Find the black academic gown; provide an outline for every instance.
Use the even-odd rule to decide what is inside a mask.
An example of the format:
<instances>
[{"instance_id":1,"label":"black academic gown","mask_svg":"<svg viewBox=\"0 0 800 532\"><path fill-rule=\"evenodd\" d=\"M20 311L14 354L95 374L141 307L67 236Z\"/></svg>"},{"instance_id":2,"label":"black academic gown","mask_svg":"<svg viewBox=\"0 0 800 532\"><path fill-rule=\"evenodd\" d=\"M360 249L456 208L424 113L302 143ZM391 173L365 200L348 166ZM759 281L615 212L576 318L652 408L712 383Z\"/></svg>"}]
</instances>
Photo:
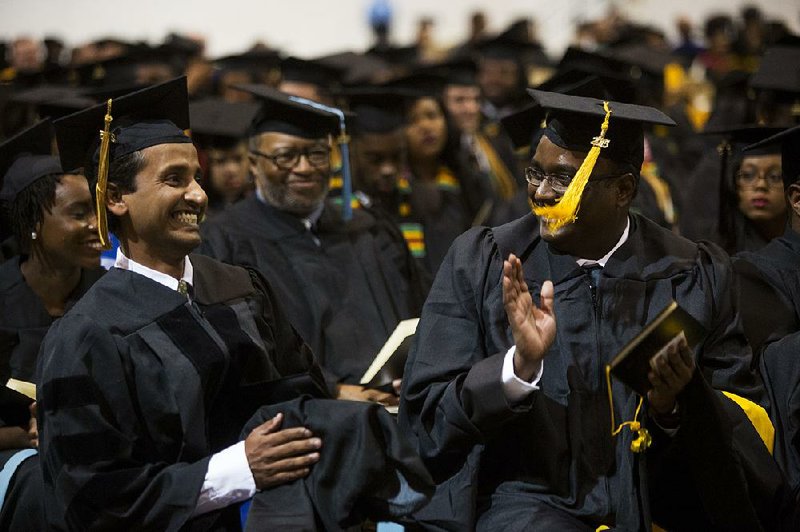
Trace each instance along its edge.
<instances>
[{"instance_id":1,"label":"black academic gown","mask_svg":"<svg viewBox=\"0 0 800 532\"><path fill-rule=\"evenodd\" d=\"M237 530L240 524L236 505L191 520L211 455L236 442L242 427L257 408L259 390L269 391L271 382L282 376L314 371L313 355L285 318L272 291L257 274L193 254L194 297L191 303L181 294L134 272L113 268L49 331L42 347L39 367L41 376L39 412L40 449L45 489L45 509L49 527L76 530Z\"/></svg>"},{"instance_id":2,"label":"black academic gown","mask_svg":"<svg viewBox=\"0 0 800 532\"><path fill-rule=\"evenodd\" d=\"M25 281L20 268L20 256L16 255L0 266L0 385L10 378L37 383L36 369L38 353L42 340L55 319L49 315L43 303ZM40 530L42 525L40 517L42 512L42 482L39 467L39 456L35 455L23 462L16 471L9 486L0 514L0 529L15 530ZM105 271L99 267L92 270L82 270L79 283L69 296L66 305L67 310L73 306ZM19 449L7 449L0 452L0 466L4 465ZM7 426L5 421L0 411L0 426Z\"/></svg>"},{"instance_id":3,"label":"black academic gown","mask_svg":"<svg viewBox=\"0 0 800 532\"><path fill-rule=\"evenodd\" d=\"M668 497L661 493L653 518L672 524L714 528L710 524L758 527L756 515L769 520L767 502L779 489L780 475L756 433L731 402L718 397L708 384L759 401L763 392L756 375L750 371L750 354L739 329L730 282L730 262L720 249L683 240L641 216L632 215L630 237L607 262L594 293L589 283L590 275L577 266L574 257L559 254L539 237L535 218L531 214L500 228L471 230L456 241L430 291L405 372L399 419L401 427L416 433L420 453L440 486L433 501L417 515L428 527L450 529L507 529L516 514L529 520L516 523L517 530L593 529L600 524L614 524L624 530L644 529L649 519L646 474L666 478L670 468L668 451L678 445L705 483L693 488L688 473L672 496L683 497L684 512L672 520ZM643 413L641 419L654 435L656 445L647 454L647 466L630 451L631 431L612 439L603 366L673 298L711 332L695 352L701 372L681 399L683 426L705 428L672 441ZM517 407L507 404L501 382L502 359L513 342L502 301L502 262L510 251L521 257L528 286L536 302L544 279L554 281L558 335L545 360L540 389ZM702 473L707 455L696 454L691 443L705 432L721 435L714 439L716 460L739 475L730 429L719 428L735 418L736 433L742 433L763 472L766 494L748 492L744 481L720 487ZM612 385L617 422L633 419L638 396L620 382ZM729 503L712 515L703 515L700 507L716 497Z\"/></svg>"},{"instance_id":4,"label":"black academic gown","mask_svg":"<svg viewBox=\"0 0 800 532\"><path fill-rule=\"evenodd\" d=\"M313 234L307 230L299 218L271 207L252 197L239 202L217 218L202 226L203 240L200 251L224 262L256 267L270 282L290 321L309 344L321 365L342 381L356 384L400 320L419 316L425 289L401 234L389 221L374 216L363 209L354 209L352 221L345 223L336 207L327 202Z\"/></svg>"},{"instance_id":5,"label":"black academic gown","mask_svg":"<svg viewBox=\"0 0 800 532\"><path fill-rule=\"evenodd\" d=\"M16 257L0 265L0 379L4 384L10 377L28 382L35 382L34 374L40 345L47 331L56 318L50 316L41 300L26 283L20 268L20 256ZM66 305L67 311L80 298L105 271L99 267L92 270L82 270L79 283L68 297Z\"/></svg>"},{"instance_id":6,"label":"black academic gown","mask_svg":"<svg viewBox=\"0 0 800 532\"><path fill-rule=\"evenodd\" d=\"M262 491L254 496L247 518L246 532L275 531L332 532L350 530L368 519L374 522L401 519L425 504L433 490L433 482L408 438L400 432L395 419L383 406L355 401L327 400L302 398L261 408L245 427L242 436L279 413L284 414L282 428L304 426L322 439L324 448L307 477Z\"/></svg>"},{"instance_id":7,"label":"black academic gown","mask_svg":"<svg viewBox=\"0 0 800 532\"><path fill-rule=\"evenodd\" d=\"M759 368L763 376L772 407L771 416L776 429L775 457L796 492L800 497L800 358L798 354L800 347L800 235L789 227L783 236L772 241L758 252L739 253L734 259L734 267L740 282L740 296L744 321L748 333L759 345L766 345L759 361Z\"/></svg>"}]
</instances>

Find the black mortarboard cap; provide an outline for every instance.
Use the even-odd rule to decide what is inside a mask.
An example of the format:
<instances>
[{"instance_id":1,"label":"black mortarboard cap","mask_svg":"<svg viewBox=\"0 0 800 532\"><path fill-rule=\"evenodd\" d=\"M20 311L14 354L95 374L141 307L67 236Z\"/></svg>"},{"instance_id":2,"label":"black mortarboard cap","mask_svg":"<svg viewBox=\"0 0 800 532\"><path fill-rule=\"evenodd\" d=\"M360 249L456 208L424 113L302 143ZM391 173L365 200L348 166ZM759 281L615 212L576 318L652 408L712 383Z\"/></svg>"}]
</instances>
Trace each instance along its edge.
<instances>
[{"instance_id":1,"label":"black mortarboard cap","mask_svg":"<svg viewBox=\"0 0 800 532\"><path fill-rule=\"evenodd\" d=\"M426 70L422 70L400 76L395 77L382 84L381 87L388 88L397 92L404 94L409 98L416 96L417 98L427 96L440 97L446 82L445 78L441 72L437 72Z\"/></svg>"},{"instance_id":2,"label":"black mortarboard cap","mask_svg":"<svg viewBox=\"0 0 800 532\"><path fill-rule=\"evenodd\" d=\"M782 46L777 46L766 50L758 70L750 79L750 87L762 90L770 90L795 94L800 94L800 47Z\"/></svg>"},{"instance_id":3,"label":"black mortarboard cap","mask_svg":"<svg viewBox=\"0 0 800 532\"><path fill-rule=\"evenodd\" d=\"M471 57L454 57L444 61L427 65L423 65L415 69L416 72L429 73L439 77L445 85L477 86L477 81L476 77L478 68L476 63Z\"/></svg>"},{"instance_id":4,"label":"black mortarboard cap","mask_svg":"<svg viewBox=\"0 0 800 532\"><path fill-rule=\"evenodd\" d=\"M367 51L368 55L374 56L392 65L401 66L405 66L413 64L417 62L419 58L419 48L413 44L412 46L402 47L394 46L374 47Z\"/></svg>"},{"instance_id":5,"label":"black mortarboard cap","mask_svg":"<svg viewBox=\"0 0 800 532\"><path fill-rule=\"evenodd\" d=\"M388 63L375 55L361 54L350 51L345 51L317 58L316 61L322 64L341 69L341 84L354 86L367 83L371 83L390 72L391 67Z\"/></svg>"},{"instance_id":6,"label":"black mortarboard cap","mask_svg":"<svg viewBox=\"0 0 800 532\"><path fill-rule=\"evenodd\" d=\"M403 91L385 87L367 86L365 87L355 87L344 90L338 93L347 100L351 111L355 113L354 129L355 133L389 133L402 127L404 122L403 115L404 104L410 96Z\"/></svg>"},{"instance_id":7,"label":"black mortarboard cap","mask_svg":"<svg viewBox=\"0 0 800 532\"><path fill-rule=\"evenodd\" d=\"M113 136L109 151L109 162L129 154L151 146L168 143L187 143L192 141L182 131L190 127L186 78L181 77L113 99L111 111L112 120L110 130ZM60 119L54 122L62 165L66 169L71 170L82 166L90 161L97 163L100 140L99 131L103 130L107 104L102 103Z\"/></svg>"},{"instance_id":8,"label":"black mortarboard cap","mask_svg":"<svg viewBox=\"0 0 800 532\"><path fill-rule=\"evenodd\" d=\"M280 56L278 52L274 50L264 49L257 49L238 54L230 55L218 58L212 61L217 68L224 70L244 70L254 72L269 70L278 67L280 63Z\"/></svg>"},{"instance_id":9,"label":"black mortarboard cap","mask_svg":"<svg viewBox=\"0 0 800 532\"><path fill-rule=\"evenodd\" d=\"M569 70L562 73L558 73L549 80L535 88L539 91L556 92L576 96L583 96L605 100L617 99L619 93L628 91L626 82L616 79L609 79L587 74L580 71ZM522 148L530 145L532 151L536 148L531 144L548 111L535 103L504 117L500 121L516 148Z\"/></svg>"},{"instance_id":10,"label":"black mortarboard cap","mask_svg":"<svg viewBox=\"0 0 800 532\"><path fill-rule=\"evenodd\" d=\"M322 87L327 90L339 82L344 72L343 68L337 67L322 61L303 59L291 56L281 60L281 77L282 81L287 81L307 83Z\"/></svg>"},{"instance_id":11,"label":"black mortarboard cap","mask_svg":"<svg viewBox=\"0 0 800 532\"><path fill-rule=\"evenodd\" d=\"M772 127L757 125L742 125L730 127L718 128L707 128L703 131L702 135L714 135L723 137L729 143L738 150L742 150L747 146L756 144L765 139L773 136L786 129L781 127ZM779 143L768 143L748 151L752 155L779 154L781 150Z\"/></svg>"},{"instance_id":12,"label":"black mortarboard cap","mask_svg":"<svg viewBox=\"0 0 800 532\"><path fill-rule=\"evenodd\" d=\"M747 147L744 148L745 152L761 149L766 145L780 145L781 149L781 162L783 179L785 187L800 181L800 126L795 126Z\"/></svg>"},{"instance_id":13,"label":"black mortarboard cap","mask_svg":"<svg viewBox=\"0 0 800 532\"><path fill-rule=\"evenodd\" d=\"M192 137L202 145L208 147L222 147L231 145L246 137L250 127L261 106L258 102L228 102L219 98L209 98L194 102L189 105L189 111L192 128Z\"/></svg>"},{"instance_id":14,"label":"black mortarboard cap","mask_svg":"<svg viewBox=\"0 0 800 532\"><path fill-rule=\"evenodd\" d=\"M250 135L268 132L274 132L283 133L304 138L323 138L330 134L336 134L340 128L339 116L302 102L303 99L299 99L265 85L249 84L234 87L254 96L261 105L260 109L253 122L250 131Z\"/></svg>"},{"instance_id":15,"label":"black mortarboard cap","mask_svg":"<svg viewBox=\"0 0 800 532\"><path fill-rule=\"evenodd\" d=\"M120 55L97 62L89 63L77 66L75 70L79 84L83 86L107 86L114 85L118 86L131 85L142 82L140 75L140 67L150 65L164 65L174 72L181 67L180 61L176 61L173 52L166 46L152 47L144 43L126 44L127 50Z\"/></svg>"},{"instance_id":16,"label":"black mortarboard cap","mask_svg":"<svg viewBox=\"0 0 800 532\"><path fill-rule=\"evenodd\" d=\"M551 61L548 57L539 43L531 40L528 29L529 22L523 19L512 22L507 29L496 36L482 39L470 47L481 57L513 60L522 64L550 65Z\"/></svg>"},{"instance_id":17,"label":"black mortarboard cap","mask_svg":"<svg viewBox=\"0 0 800 532\"><path fill-rule=\"evenodd\" d=\"M43 120L7 140L0 145L0 177L2 181L0 188L0 200L12 202L19 193L37 180L47 175L62 174L62 168L57 157L52 155L52 126L49 121Z\"/></svg>"},{"instance_id":18,"label":"black mortarboard cap","mask_svg":"<svg viewBox=\"0 0 800 532\"><path fill-rule=\"evenodd\" d=\"M576 96L528 89L529 94L539 106L547 110L547 123L544 133L551 141L562 148L582 152L588 152L592 146L593 139L599 135L600 127L606 115L603 100L585 96ZM647 124L674 126L675 122L660 110L650 107L611 101L607 101L611 112L608 130L604 138L608 140L608 146L602 149L601 156L618 163L630 165L635 172L639 172L643 159L643 127Z\"/></svg>"}]
</instances>

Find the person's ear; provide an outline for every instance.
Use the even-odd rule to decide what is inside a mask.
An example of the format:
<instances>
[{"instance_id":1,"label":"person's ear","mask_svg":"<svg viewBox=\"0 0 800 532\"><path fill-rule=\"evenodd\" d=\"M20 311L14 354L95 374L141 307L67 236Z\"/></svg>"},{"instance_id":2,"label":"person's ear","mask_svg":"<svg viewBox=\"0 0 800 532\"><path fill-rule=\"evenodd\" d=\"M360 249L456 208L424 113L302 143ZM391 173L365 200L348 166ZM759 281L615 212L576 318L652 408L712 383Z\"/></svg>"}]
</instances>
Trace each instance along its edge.
<instances>
[{"instance_id":1,"label":"person's ear","mask_svg":"<svg viewBox=\"0 0 800 532\"><path fill-rule=\"evenodd\" d=\"M635 176L630 173L626 173L618 178L616 181L616 193L617 205L621 207L626 207L631 204L636 194L638 186L638 182Z\"/></svg>"},{"instance_id":2,"label":"person's ear","mask_svg":"<svg viewBox=\"0 0 800 532\"><path fill-rule=\"evenodd\" d=\"M786 191L786 195L789 205L793 212L795 216L800 217L800 182L797 182L790 185L789 186Z\"/></svg>"},{"instance_id":3,"label":"person's ear","mask_svg":"<svg viewBox=\"0 0 800 532\"><path fill-rule=\"evenodd\" d=\"M119 218L128 212L128 206L123 197L122 191L121 190L116 183L108 183L106 190L106 209Z\"/></svg>"}]
</instances>

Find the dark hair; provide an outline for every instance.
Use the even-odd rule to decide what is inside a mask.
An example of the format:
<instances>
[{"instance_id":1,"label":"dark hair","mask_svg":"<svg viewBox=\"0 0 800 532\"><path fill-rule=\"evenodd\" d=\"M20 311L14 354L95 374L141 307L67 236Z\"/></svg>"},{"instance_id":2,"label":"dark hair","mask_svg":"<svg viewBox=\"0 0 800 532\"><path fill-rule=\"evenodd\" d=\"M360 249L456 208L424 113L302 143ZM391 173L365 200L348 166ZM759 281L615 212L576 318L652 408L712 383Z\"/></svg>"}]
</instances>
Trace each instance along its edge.
<instances>
[{"instance_id":1,"label":"dark hair","mask_svg":"<svg viewBox=\"0 0 800 532\"><path fill-rule=\"evenodd\" d=\"M136 185L135 178L145 165L146 161L143 153L141 150L123 156L112 161L109 166L108 173L108 183L114 183L122 193L128 193L136 191ZM87 163L84 168L86 177L89 183L93 199L96 199L97 172L98 170L97 163L93 162ZM112 214L108 212L108 217L109 231L116 232L119 227L119 223L116 217Z\"/></svg>"},{"instance_id":2,"label":"dark hair","mask_svg":"<svg viewBox=\"0 0 800 532\"><path fill-rule=\"evenodd\" d=\"M445 106L441 97L433 96L422 96L406 103L404 111L405 123L409 123L411 109L422 99L430 99L436 102L444 118L446 130L446 140L442 150L438 157L440 162L450 170L459 182L462 196L470 215L474 216L480 208L484 200L482 187L476 185L480 177L472 170L468 157L461 143L460 133Z\"/></svg>"},{"instance_id":3,"label":"dark hair","mask_svg":"<svg viewBox=\"0 0 800 532\"><path fill-rule=\"evenodd\" d=\"M35 230L37 225L42 223L44 216L44 211L50 212L55 202L55 193L57 185L61 182L62 174L49 174L38 179L19 192L14 200L7 205L3 210L11 226L14 235L23 254L29 254L31 239L31 232Z\"/></svg>"}]
</instances>

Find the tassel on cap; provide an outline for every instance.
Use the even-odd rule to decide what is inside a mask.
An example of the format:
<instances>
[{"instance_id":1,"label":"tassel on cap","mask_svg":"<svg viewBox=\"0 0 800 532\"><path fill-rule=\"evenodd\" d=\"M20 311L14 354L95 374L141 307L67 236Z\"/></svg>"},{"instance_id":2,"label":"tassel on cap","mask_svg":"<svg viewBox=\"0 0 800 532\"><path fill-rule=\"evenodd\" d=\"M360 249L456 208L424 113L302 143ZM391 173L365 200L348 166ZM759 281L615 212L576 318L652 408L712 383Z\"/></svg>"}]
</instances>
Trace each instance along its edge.
<instances>
[{"instance_id":1,"label":"tassel on cap","mask_svg":"<svg viewBox=\"0 0 800 532\"><path fill-rule=\"evenodd\" d=\"M549 230L554 231L576 221L583 192L600 154L600 150L609 146L610 140L605 138L609 125L610 117L612 112L608 101L603 101L605 115L599 136L593 138L591 148L561 199L555 205L537 206L532 207L533 212L545 222Z\"/></svg>"},{"instance_id":2,"label":"tassel on cap","mask_svg":"<svg viewBox=\"0 0 800 532\"><path fill-rule=\"evenodd\" d=\"M107 102L107 110L104 119L104 128L100 133L101 142L100 147L97 182L96 187L96 202L97 224L98 234L101 244L103 250L108 250L112 247L108 232L108 225L106 209L105 205L109 162L110 143L115 141L114 136L110 131L110 128L113 118L111 114L112 108L112 99L109 98Z\"/></svg>"}]
</instances>

